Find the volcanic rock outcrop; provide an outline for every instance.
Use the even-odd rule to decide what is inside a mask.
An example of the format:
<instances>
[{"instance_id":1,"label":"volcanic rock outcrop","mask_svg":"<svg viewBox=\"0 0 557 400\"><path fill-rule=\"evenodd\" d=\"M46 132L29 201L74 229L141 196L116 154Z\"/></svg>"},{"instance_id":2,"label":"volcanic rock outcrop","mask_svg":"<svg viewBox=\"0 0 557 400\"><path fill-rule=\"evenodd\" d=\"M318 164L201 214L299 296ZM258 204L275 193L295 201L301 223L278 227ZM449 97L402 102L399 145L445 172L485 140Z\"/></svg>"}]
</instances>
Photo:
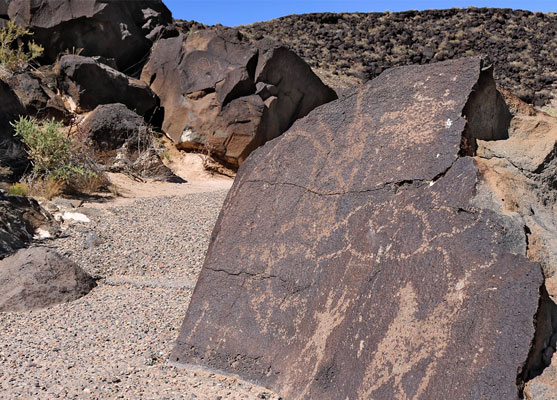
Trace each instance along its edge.
<instances>
[{"instance_id":1,"label":"volcanic rock outcrop","mask_svg":"<svg viewBox=\"0 0 557 400\"><path fill-rule=\"evenodd\" d=\"M101 56L115 59L119 70L132 69L146 57L153 42L157 37L164 34L165 27L173 22L171 14L161 0L116 1L104 0L10 0L7 14L9 18L32 31L34 40L45 48L45 61L52 64L61 53L81 50L84 56ZM0 4L0 14L6 8Z\"/></svg>"},{"instance_id":2,"label":"volcanic rock outcrop","mask_svg":"<svg viewBox=\"0 0 557 400\"><path fill-rule=\"evenodd\" d=\"M270 37L283 43L294 51L313 68L328 72L334 77L355 77L363 80L372 79L388 68L412 64L423 64L474 55L487 54L495 63L494 74L498 84L518 95L527 102L542 105L552 97L557 97L557 61L555 57L557 50L557 14L519 10L469 7L433 10L375 13L322 13L288 16L239 28L250 37Z\"/></svg>"},{"instance_id":3,"label":"volcanic rock outcrop","mask_svg":"<svg viewBox=\"0 0 557 400\"><path fill-rule=\"evenodd\" d=\"M41 248L32 248L19 251L15 254L0 261L0 312L13 311L23 311L43 308L51 305L75 300L85 295L96 286L96 281L73 262L49 249Z\"/></svg>"},{"instance_id":4,"label":"volcanic rock outcrop","mask_svg":"<svg viewBox=\"0 0 557 400\"><path fill-rule=\"evenodd\" d=\"M25 108L25 114L33 116L39 119L49 119L53 118L60 121L67 121L70 117L70 113L66 108L62 97L56 92L56 88L50 88L41 81L41 79L28 72L23 72L7 77L6 81L14 91ZM41 71L36 74L41 76Z\"/></svg>"},{"instance_id":5,"label":"volcanic rock outcrop","mask_svg":"<svg viewBox=\"0 0 557 400\"><path fill-rule=\"evenodd\" d=\"M279 137L253 153L241 167L214 229L207 255L171 360L235 374L262 384L288 399L396 399L519 399L523 383L541 364L540 358L553 333L551 300L544 295L541 265L528 259L531 243L522 216L499 211L480 160L468 155L485 143L498 144L508 138L509 113L493 86L492 73L479 58L467 58L429 65L394 68L337 101L319 107Z\"/></svg>"},{"instance_id":6,"label":"volcanic rock outcrop","mask_svg":"<svg viewBox=\"0 0 557 400\"><path fill-rule=\"evenodd\" d=\"M58 84L62 92L69 96L75 105L77 112L91 111L99 105L103 104L120 103L125 104L128 108L149 119L156 110L159 104L159 99L144 82L130 77L90 57L85 57L77 55L67 55L60 58L58 69Z\"/></svg>"},{"instance_id":7,"label":"volcanic rock outcrop","mask_svg":"<svg viewBox=\"0 0 557 400\"><path fill-rule=\"evenodd\" d=\"M209 149L213 155L233 166L237 166L256 148L288 129L295 120L306 115L314 108L336 98L335 92L323 84L320 80L302 60L292 52L274 42L262 41L256 46L244 40L236 29L220 29L203 30L158 41L153 48L150 59L144 68L141 77L160 98L165 112L162 129L181 149Z\"/></svg>"}]
</instances>

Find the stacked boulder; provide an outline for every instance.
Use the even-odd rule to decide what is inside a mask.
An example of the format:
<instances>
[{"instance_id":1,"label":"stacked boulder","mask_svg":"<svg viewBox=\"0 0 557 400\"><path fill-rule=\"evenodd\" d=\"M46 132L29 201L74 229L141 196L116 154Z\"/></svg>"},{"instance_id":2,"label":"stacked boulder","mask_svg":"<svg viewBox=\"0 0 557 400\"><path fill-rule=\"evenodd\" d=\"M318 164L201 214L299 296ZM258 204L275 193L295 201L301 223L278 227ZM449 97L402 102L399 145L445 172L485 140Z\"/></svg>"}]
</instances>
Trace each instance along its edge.
<instances>
[{"instance_id":1,"label":"stacked boulder","mask_svg":"<svg viewBox=\"0 0 557 400\"><path fill-rule=\"evenodd\" d=\"M182 149L206 149L226 164L237 167L253 150L287 130L296 119L303 117L315 108L336 98L335 92L324 84L297 55L275 42L264 40L254 44L249 42L235 29L216 28L192 32L186 36L182 34L177 37L160 40L154 46L149 60L143 70L141 77L160 98L165 111L162 129Z\"/></svg>"}]
</instances>

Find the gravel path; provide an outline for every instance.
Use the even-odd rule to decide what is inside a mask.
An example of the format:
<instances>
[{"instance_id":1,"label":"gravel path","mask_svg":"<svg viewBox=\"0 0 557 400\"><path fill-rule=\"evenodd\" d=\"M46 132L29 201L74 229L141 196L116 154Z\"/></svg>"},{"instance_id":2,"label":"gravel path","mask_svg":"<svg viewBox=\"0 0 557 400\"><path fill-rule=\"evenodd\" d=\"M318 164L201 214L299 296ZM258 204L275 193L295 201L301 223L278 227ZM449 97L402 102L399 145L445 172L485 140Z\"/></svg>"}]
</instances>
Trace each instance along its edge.
<instances>
[{"instance_id":1,"label":"gravel path","mask_svg":"<svg viewBox=\"0 0 557 400\"><path fill-rule=\"evenodd\" d=\"M99 279L99 286L86 296L74 302L32 312L0 314L0 399L205 399L212 400L277 398L268 391L235 378L177 368L166 364L186 311L190 297L203 261L209 237L226 193L221 191L180 196L139 199L123 206L85 210L92 222L71 224L61 238L43 243L74 260L91 274ZM87 237L98 238L98 246L87 248Z\"/></svg>"}]
</instances>

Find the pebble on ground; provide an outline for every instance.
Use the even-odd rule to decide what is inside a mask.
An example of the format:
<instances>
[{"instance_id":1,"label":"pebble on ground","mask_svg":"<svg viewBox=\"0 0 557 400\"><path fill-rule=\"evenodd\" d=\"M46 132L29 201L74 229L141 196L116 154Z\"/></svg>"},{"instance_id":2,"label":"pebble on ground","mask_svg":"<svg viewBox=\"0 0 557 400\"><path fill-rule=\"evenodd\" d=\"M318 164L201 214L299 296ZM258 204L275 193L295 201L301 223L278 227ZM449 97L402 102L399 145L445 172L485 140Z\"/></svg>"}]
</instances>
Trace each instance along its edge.
<instances>
[{"instance_id":1,"label":"pebble on ground","mask_svg":"<svg viewBox=\"0 0 557 400\"><path fill-rule=\"evenodd\" d=\"M61 238L45 241L37 245L46 245L67 256L99 280L96 288L86 296L76 301L32 312L0 314L0 399L198 399L202 400L233 399L269 399L277 397L264 389L233 377L227 377L200 371L180 369L168 364L168 357L176 339L203 261L211 232L226 194L217 192L140 199L124 206L96 209L88 213L91 223L72 223Z\"/></svg>"}]
</instances>

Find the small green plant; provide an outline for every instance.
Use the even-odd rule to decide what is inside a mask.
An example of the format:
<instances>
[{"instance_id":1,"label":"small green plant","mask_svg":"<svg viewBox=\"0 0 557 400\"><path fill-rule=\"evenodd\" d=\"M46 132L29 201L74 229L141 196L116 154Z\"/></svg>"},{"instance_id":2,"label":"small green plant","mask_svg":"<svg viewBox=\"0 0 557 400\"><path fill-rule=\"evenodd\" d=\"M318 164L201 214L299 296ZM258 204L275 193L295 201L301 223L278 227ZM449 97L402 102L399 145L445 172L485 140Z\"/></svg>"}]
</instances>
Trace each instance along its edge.
<instances>
[{"instance_id":1,"label":"small green plant","mask_svg":"<svg viewBox=\"0 0 557 400\"><path fill-rule=\"evenodd\" d=\"M15 128L15 135L20 136L22 141L26 146L26 150L33 167L31 173L27 176L26 181L33 196L51 198L63 192L76 193L93 193L107 186L108 180L94 161L87 153L87 149L80 140L72 141L70 134L65 132L63 125L53 119L40 122L32 117L21 117L11 125Z\"/></svg>"},{"instance_id":2,"label":"small green plant","mask_svg":"<svg viewBox=\"0 0 557 400\"><path fill-rule=\"evenodd\" d=\"M47 120L41 125L35 118L22 116L15 122L11 124L15 130L15 135L20 136L22 141L27 147L27 151L33 165L32 176L43 178L49 176L66 181L73 172L80 173L71 163L71 149L72 141L62 129L63 125L55 120Z\"/></svg>"},{"instance_id":3,"label":"small green plant","mask_svg":"<svg viewBox=\"0 0 557 400\"><path fill-rule=\"evenodd\" d=\"M29 189L28 185L24 182L20 182L14 184L9 187L9 193L10 195L23 196L27 196L29 191Z\"/></svg>"},{"instance_id":4,"label":"small green plant","mask_svg":"<svg viewBox=\"0 0 557 400\"><path fill-rule=\"evenodd\" d=\"M44 48L33 41L28 41L25 45L22 39L27 36L33 35L30 31L16 24L12 21L8 21L7 25L0 30L0 64L9 71L14 72L19 72L23 70L28 66L29 62L39 57L43 54Z\"/></svg>"}]
</instances>

